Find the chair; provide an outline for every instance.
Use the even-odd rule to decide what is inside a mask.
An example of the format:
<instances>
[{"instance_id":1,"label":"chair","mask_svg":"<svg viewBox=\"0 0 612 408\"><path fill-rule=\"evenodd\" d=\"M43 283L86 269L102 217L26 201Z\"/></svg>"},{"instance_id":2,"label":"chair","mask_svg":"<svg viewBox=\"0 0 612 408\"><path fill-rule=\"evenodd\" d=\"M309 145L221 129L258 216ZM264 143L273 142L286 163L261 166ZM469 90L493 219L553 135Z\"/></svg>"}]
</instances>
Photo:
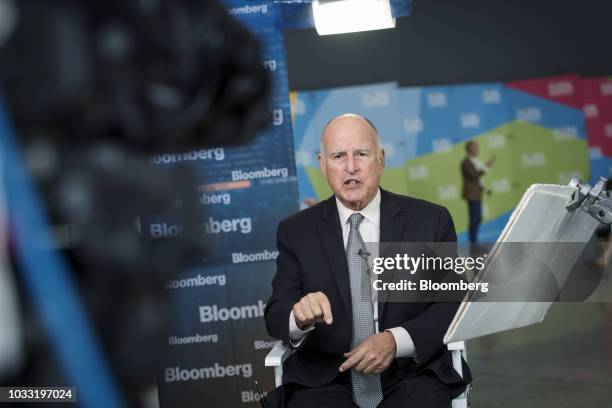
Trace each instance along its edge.
<instances>
[{"instance_id":1,"label":"chair","mask_svg":"<svg viewBox=\"0 0 612 408\"><path fill-rule=\"evenodd\" d=\"M283 364L292 351L283 345L281 341L278 341L266 356L265 361L265 366L274 368L275 387L279 387L282 383ZM462 340L461 342L448 343L447 347L451 351L452 355L453 366L459 375L463 377L461 357L466 358L466 351L465 344ZM468 408L468 390L467 390L452 401L452 408Z\"/></svg>"}]
</instances>

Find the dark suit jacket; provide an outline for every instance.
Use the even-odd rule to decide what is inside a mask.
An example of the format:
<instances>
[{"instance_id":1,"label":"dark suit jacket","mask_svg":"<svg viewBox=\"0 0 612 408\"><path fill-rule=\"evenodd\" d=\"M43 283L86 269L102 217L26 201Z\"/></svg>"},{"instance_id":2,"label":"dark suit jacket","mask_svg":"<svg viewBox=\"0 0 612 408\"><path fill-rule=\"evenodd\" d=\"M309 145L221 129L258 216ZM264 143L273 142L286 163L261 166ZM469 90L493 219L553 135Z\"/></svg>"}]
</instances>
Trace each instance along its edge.
<instances>
[{"instance_id":1,"label":"dark suit jacket","mask_svg":"<svg viewBox=\"0 0 612 408\"><path fill-rule=\"evenodd\" d=\"M334 196L318 204L299 212L280 222L278 227L277 244L279 252L276 274L272 282L273 292L265 308L266 327L269 334L289 345L289 316L293 306L307 293L321 291L330 299L333 321L332 325L320 324L311 332L297 350L285 361L283 382L313 387L329 384L338 374L338 368L345 359L342 354L351 350L352 314L349 275L336 201ZM442 339L458 307L459 303L386 303L378 301L379 327L381 331L393 327L402 326L408 331L415 345L419 363L412 358L397 358L382 376L383 381L387 378L404 378L426 370L433 372L442 382L450 385L455 396L461 393L471 378L468 367L464 366L464 380L452 368L451 353L443 346ZM456 242L455 228L446 208L421 200L397 195L381 189L380 242Z\"/></svg>"},{"instance_id":2,"label":"dark suit jacket","mask_svg":"<svg viewBox=\"0 0 612 408\"><path fill-rule=\"evenodd\" d=\"M482 197L483 189L480 184L480 178L484 175L484 171L475 169L476 168L467 156L461 163L461 170L463 185L462 195L465 200L472 201L481 201Z\"/></svg>"}]
</instances>

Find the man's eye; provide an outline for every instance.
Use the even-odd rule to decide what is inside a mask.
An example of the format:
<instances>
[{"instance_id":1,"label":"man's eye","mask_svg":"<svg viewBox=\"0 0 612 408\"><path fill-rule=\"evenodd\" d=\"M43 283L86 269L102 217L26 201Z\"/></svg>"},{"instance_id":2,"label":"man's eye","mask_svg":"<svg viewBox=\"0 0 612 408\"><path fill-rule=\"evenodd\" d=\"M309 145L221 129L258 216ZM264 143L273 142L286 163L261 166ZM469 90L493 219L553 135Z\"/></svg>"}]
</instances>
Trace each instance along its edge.
<instances>
[{"instance_id":1,"label":"man's eye","mask_svg":"<svg viewBox=\"0 0 612 408\"><path fill-rule=\"evenodd\" d=\"M342 156L338 154L337 155L333 155L334 160L335 159L338 159Z\"/></svg>"}]
</instances>

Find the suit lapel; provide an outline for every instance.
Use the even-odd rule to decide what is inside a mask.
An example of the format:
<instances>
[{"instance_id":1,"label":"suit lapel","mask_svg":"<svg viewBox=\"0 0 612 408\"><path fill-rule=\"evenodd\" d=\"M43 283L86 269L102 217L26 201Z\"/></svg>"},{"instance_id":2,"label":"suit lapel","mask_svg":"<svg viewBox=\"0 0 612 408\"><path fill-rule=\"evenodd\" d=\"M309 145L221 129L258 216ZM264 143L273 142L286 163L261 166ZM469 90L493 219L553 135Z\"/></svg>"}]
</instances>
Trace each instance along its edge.
<instances>
[{"instance_id":1,"label":"suit lapel","mask_svg":"<svg viewBox=\"0 0 612 408\"><path fill-rule=\"evenodd\" d=\"M334 195L325 201L320 223L317 229L327 258L330 265L341 297L349 316L352 321L352 308L349 275L340 222ZM407 227L407 219L401 216L402 212L392 195L381 188L380 225L380 242L394 242L411 241L409 231L405 231ZM381 322L386 302L386 296L380 296L378 300L378 317ZM385 256L382 247L379 256Z\"/></svg>"},{"instance_id":2,"label":"suit lapel","mask_svg":"<svg viewBox=\"0 0 612 408\"><path fill-rule=\"evenodd\" d=\"M342 234L342 230L335 200L335 195L326 200L318 230L319 235L339 291L343 302L352 322L352 308L350 290L350 285L348 267Z\"/></svg>"},{"instance_id":3,"label":"suit lapel","mask_svg":"<svg viewBox=\"0 0 612 408\"><path fill-rule=\"evenodd\" d=\"M380 222L380 243L391 242L401 242L404 234L405 222L404 218L399 216L402 211L395 201L392 195L381 188ZM387 296L385 292L381 292L378 301L378 313L379 325L382 320L383 313L385 308ZM379 256L384 257L384 247L380 246ZM393 275L390 281L393 282Z\"/></svg>"}]
</instances>

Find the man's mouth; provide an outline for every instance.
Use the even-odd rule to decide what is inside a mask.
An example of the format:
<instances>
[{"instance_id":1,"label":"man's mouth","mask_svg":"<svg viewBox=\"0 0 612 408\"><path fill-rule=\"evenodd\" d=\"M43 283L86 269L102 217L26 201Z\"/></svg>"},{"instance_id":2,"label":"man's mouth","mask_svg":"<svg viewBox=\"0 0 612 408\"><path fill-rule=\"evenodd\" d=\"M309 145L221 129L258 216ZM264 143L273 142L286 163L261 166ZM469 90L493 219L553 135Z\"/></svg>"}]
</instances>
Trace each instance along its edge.
<instances>
[{"instance_id":1,"label":"man's mouth","mask_svg":"<svg viewBox=\"0 0 612 408\"><path fill-rule=\"evenodd\" d=\"M344 182L345 187L346 186L351 187L357 186L362 183L359 180L355 179L349 179Z\"/></svg>"}]
</instances>

